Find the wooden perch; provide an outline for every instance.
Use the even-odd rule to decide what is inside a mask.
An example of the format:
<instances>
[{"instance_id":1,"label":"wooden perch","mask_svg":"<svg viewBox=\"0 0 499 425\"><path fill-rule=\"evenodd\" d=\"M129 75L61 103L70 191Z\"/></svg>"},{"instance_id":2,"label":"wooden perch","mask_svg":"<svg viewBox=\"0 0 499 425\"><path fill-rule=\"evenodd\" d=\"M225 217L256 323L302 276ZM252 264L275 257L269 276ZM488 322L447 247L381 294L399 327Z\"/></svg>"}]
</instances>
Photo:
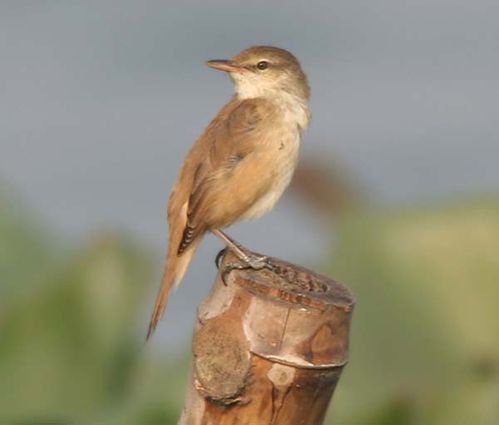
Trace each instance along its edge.
<instances>
[{"instance_id":1,"label":"wooden perch","mask_svg":"<svg viewBox=\"0 0 499 425\"><path fill-rule=\"evenodd\" d=\"M178 425L318 425L322 424L332 395L348 356L348 333L354 301L348 289L332 280L301 267L272 258L268 259L274 270L233 270L225 275L225 285L220 275L237 259L229 252L221 262L219 275L210 294L200 306L193 341L193 359L184 408Z\"/></svg>"}]
</instances>

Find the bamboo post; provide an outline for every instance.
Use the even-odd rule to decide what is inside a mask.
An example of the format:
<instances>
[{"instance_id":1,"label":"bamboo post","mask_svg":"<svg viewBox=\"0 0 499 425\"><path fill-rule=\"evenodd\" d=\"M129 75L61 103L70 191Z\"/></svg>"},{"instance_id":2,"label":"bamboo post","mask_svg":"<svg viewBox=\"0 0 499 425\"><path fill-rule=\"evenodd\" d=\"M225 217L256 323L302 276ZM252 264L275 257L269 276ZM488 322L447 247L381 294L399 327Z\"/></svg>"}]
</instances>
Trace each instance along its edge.
<instances>
[{"instance_id":1,"label":"bamboo post","mask_svg":"<svg viewBox=\"0 0 499 425\"><path fill-rule=\"evenodd\" d=\"M194 329L192 366L183 411L178 425L322 425L332 395L348 356L348 333L354 301L348 289L334 281L304 268L273 258L268 259L274 270L232 270L225 275L225 284L220 276L237 260L229 252L221 261L219 273L211 292L198 309L198 319Z\"/></svg>"}]
</instances>

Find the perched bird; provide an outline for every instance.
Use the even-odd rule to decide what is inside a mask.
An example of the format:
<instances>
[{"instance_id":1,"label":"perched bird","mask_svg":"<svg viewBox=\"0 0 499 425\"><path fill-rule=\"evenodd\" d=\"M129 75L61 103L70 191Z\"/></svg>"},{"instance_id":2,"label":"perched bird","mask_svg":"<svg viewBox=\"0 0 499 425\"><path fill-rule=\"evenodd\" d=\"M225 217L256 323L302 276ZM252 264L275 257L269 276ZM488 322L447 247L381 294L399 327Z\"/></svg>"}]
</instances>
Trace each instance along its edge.
<instances>
[{"instance_id":1,"label":"perched bird","mask_svg":"<svg viewBox=\"0 0 499 425\"><path fill-rule=\"evenodd\" d=\"M251 254L233 241L220 230L240 220L257 218L272 208L290 182L297 163L301 131L307 127L310 119L308 104L310 91L307 79L297 59L289 51L269 46L257 46L248 48L229 60L212 60L207 62L208 67L227 72L234 84L235 94L208 126L188 152L169 198L168 209L169 238L165 269L150 322L147 337L151 336L165 309L171 287L179 284L184 275L196 249L204 234L209 231L221 238L234 253L251 267L261 268L265 259Z\"/></svg>"}]
</instances>

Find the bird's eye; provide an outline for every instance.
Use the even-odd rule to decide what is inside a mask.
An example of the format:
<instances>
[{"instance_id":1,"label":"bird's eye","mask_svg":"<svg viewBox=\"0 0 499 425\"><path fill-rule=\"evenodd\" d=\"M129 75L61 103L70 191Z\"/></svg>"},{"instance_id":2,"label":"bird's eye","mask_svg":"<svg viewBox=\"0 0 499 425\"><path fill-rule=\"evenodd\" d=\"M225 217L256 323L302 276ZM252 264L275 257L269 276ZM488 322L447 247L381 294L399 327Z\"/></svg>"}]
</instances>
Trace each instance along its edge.
<instances>
[{"instance_id":1,"label":"bird's eye","mask_svg":"<svg viewBox=\"0 0 499 425\"><path fill-rule=\"evenodd\" d=\"M261 61L256 64L258 65L256 65L259 70L264 70L268 68L269 64L267 61Z\"/></svg>"}]
</instances>

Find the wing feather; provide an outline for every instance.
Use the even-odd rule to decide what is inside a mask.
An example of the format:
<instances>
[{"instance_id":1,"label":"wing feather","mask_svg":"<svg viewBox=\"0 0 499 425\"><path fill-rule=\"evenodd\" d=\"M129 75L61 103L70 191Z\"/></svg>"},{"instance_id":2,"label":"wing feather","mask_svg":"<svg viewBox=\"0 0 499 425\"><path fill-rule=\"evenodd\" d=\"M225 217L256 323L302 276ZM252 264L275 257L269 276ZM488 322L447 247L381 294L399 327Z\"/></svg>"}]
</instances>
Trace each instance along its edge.
<instances>
[{"instance_id":1,"label":"wing feather","mask_svg":"<svg viewBox=\"0 0 499 425\"><path fill-rule=\"evenodd\" d=\"M225 216L230 216L231 208L221 213L224 208L219 208L221 202L225 202L232 179L240 174L243 168L247 169L247 163L251 156L258 152L262 140L265 136L266 122L272 118L273 106L270 102L262 99L247 99L237 103L224 120L220 120L210 130L205 139L207 144L205 152L209 152L206 159L195 169L191 193L188 200L187 215L187 220L182 239L179 246L179 252L185 250L193 240L212 226L220 227L231 223L224 223ZM264 189L259 184L255 184L243 198L244 202L240 205L241 209L249 208L254 201L259 197ZM265 179L262 175L261 183L265 183Z\"/></svg>"}]
</instances>

